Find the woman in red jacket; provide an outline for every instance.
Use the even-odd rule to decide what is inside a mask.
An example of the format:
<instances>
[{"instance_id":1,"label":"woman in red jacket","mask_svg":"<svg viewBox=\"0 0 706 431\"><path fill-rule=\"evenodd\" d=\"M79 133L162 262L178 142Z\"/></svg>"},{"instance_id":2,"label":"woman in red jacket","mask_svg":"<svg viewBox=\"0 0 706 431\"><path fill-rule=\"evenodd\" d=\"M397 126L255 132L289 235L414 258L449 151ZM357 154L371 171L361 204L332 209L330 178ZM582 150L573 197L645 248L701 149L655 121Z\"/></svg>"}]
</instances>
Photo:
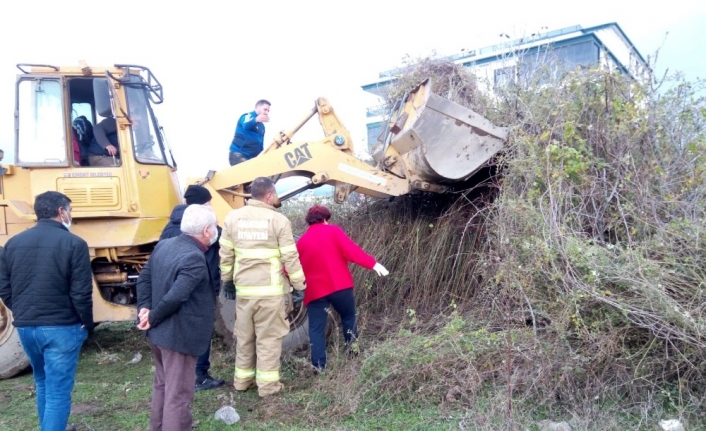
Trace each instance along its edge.
<instances>
[{"instance_id":1,"label":"woman in red jacket","mask_svg":"<svg viewBox=\"0 0 706 431\"><path fill-rule=\"evenodd\" d=\"M351 240L341 228L327 223L331 216L327 208L319 204L309 209L306 218L309 227L296 244L306 280L303 303L307 306L309 318L309 334L311 346L311 360L314 367L319 370L324 371L326 364L325 328L327 320L327 307L332 306L341 317L344 338L347 346L358 337L355 303L353 289L353 278L348 267L349 262L355 263L365 268L375 270L379 276L386 276L389 272L372 257Z\"/></svg>"}]
</instances>

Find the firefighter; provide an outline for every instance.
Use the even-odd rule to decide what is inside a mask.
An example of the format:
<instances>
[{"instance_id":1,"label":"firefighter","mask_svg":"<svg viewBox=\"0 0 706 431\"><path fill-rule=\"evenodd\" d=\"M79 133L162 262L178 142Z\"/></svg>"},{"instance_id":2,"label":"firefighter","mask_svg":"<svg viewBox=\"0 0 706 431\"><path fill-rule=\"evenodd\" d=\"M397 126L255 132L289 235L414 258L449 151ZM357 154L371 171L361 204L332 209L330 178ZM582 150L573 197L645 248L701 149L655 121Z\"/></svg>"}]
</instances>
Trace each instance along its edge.
<instances>
[{"instance_id":1,"label":"firefighter","mask_svg":"<svg viewBox=\"0 0 706 431\"><path fill-rule=\"evenodd\" d=\"M274 183L270 178L260 177L253 180L251 187L251 198L244 207L231 211L226 217L220 241L220 264L223 295L227 299L236 299L236 318L234 332L236 339L236 354L234 388L239 391L244 391L257 384L259 396L264 397L279 392L283 387L280 381L280 358L283 340L289 331L286 308L291 302L290 286L285 279L284 269L293 288L301 292L305 287L305 280L292 232L290 219L275 210L280 205Z\"/></svg>"}]
</instances>

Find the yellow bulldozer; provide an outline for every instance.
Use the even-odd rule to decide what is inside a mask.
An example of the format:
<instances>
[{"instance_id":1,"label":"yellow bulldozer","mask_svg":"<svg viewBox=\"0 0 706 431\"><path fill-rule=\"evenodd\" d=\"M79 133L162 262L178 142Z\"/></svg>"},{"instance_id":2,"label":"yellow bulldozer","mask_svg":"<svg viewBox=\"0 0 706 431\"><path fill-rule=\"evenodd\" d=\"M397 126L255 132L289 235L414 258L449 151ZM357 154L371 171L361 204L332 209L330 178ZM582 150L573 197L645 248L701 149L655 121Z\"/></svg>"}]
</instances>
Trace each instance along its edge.
<instances>
[{"instance_id":1,"label":"yellow bulldozer","mask_svg":"<svg viewBox=\"0 0 706 431\"><path fill-rule=\"evenodd\" d=\"M70 68L41 64L18 64L15 113L15 163L3 164L0 150L0 247L16 234L35 225L37 219L33 211L33 197L47 190L59 191L72 199L72 232L88 242L93 272L94 322L136 321L136 280L156 244L174 206L183 203L176 174L177 164L152 107L163 102L163 87L148 67L121 63L110 67L91 67L84 62ZM247 187L255 177L268 176L276 181L291 176L303 177L303 183L280 196L281 201L321 185L333 185L335 202L345 203L351 191L382 198L422 192L442 193L452 184L467 180L503 147L508 129L496 127L480 115L433 93L428 78L398 101L390 111L390 118L374 156L375 166L353 156L353 141L326 98L317 98L309 113L290 131L282 131L258 157L228 168L186 181L190 184L201 184L212 192L212 205L221 224L230 210L243 206L248 198ZM91 131L72 127L80 116L89 129L104 121L115 121L118 154L102 166L91 165L81 154L76 137ZM12 322L12 313L0 301L0 379L10 378L29 365ZM284 345L299 345L308 338L306 309L296 307L289 316L291 329ZM233 338L234 302L220 299L215 331L228 339ZM293 142L294 134L314 116L318 116L325 137L319 141Z\"/></svg>"}]
</instances>

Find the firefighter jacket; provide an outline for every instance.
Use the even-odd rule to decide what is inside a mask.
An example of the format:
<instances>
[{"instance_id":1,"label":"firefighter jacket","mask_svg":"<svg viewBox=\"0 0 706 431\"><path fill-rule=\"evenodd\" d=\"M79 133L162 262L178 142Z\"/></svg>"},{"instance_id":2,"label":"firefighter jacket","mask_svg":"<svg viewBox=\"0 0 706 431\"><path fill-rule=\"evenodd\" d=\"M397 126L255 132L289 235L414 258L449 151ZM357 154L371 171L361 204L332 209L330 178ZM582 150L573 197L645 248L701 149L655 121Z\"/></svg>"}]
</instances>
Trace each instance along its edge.
<instances>
[{"instance_id":1,"label":"firefighter jacket","mask_svg":"<svg viewBox=\"0 0 706 431\"><path fill-rule=\"evenodd\" d=\"M231 211L226 217L220 241L220 268L222 281L233 281L236 289L236 296L240 298L254 298L278 296L288 294L290 290L284 272L285 268L292 286L297 290L303 290L305 286L304 274L300 263L297 249L293 237L290 220L271 206L258 200L250 199L244 207Z\"/></svg>"}]
</instances>

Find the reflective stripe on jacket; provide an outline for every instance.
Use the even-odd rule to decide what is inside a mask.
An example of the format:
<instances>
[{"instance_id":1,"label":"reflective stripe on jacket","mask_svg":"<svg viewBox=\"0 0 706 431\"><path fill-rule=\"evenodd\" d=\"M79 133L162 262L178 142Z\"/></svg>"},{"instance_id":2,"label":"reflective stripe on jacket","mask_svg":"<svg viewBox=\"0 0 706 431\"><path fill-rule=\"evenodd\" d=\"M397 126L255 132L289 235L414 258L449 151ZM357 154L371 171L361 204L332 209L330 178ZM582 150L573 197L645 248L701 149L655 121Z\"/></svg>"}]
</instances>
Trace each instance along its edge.
<instances>
[{"instance_id":1,"label":"reflective stripe on jacket","mask_svg":"<svg viewBox=\"0 0 706 431\"><path fill-rule=\"evenodd\" d=\"M283 269L285 269L294 288L298 290L304 289L304 276L291 228L291 223L287 217L278 212L271 206L251 198L246 206L230 212L226 217L220 241L220 260L221 280L234 282L237 296L243 298L252 298L284 295L290 291Z\"/></svg>"}]
</instances>

